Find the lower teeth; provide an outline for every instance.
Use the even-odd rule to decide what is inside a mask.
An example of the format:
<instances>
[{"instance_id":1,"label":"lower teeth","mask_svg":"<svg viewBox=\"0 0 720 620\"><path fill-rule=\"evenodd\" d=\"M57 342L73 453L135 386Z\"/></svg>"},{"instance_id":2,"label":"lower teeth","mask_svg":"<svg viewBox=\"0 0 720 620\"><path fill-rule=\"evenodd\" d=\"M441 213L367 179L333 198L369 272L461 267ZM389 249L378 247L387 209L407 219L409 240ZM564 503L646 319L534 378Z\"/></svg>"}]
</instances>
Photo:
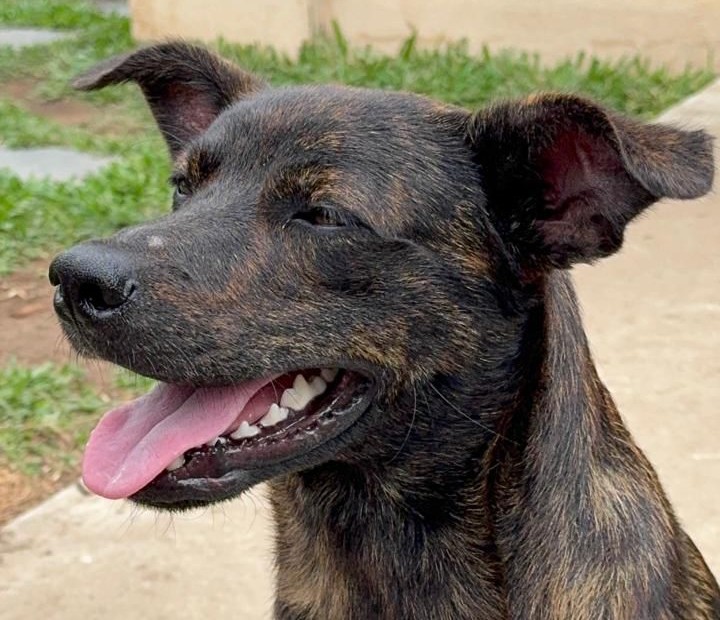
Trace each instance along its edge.
<instances>
[{"instance_id":1,"label":"lower teeth","mask_svg":"<svg viewBox=\"0 0 720 620\"><path fill-rule=\"evenodd\" d=\"M240 425L238 429L230 435L230 438L235 439L242 439L252 437L260 433L261 431L259 427L254 425L250 425L247 421L243 421Z\"/></svg>"},{"instance_id":2,"label":"lower teeth","mask_svg":"<svg viewBox=\"0 0 720 620\"><path fill-rule=\"evenodd\" d=\"M166 468L167 471L173 471L178 469L185 465L185 459L184 455L180 455L171 463Z\"/></svg>"}]
</instances>

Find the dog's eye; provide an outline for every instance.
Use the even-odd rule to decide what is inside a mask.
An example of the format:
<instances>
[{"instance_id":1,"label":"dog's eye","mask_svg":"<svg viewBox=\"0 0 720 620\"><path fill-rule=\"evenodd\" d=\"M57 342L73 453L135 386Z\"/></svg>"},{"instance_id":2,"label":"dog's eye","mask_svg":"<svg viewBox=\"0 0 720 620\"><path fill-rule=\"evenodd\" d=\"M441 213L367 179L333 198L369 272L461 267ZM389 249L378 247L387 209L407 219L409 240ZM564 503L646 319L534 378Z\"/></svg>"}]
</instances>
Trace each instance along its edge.
<instances>
[{"instance_id":1,"label":"dog's eye","mask_svg":"<svg viewBox=\"0 0 720 620\"><path fill-rule=\"evenodd\" d=\"M176 202L180 201L188 197L192 190L188 179L182 176L175 176L170 180L174 188L173 201Z\"/></svg>"},{"instance_id":2,"label":"dog's eye","mask_svg":"<svg viewBox=\"0 0 720 620\"><path fill-rule=\"evenodd\" d=\"M314 207L299 212L294 215L293 219L305 222L314 226L329 229L344 227L367 227L363 222L351 214L328 207Z\"/></svg>"}]
</instances>

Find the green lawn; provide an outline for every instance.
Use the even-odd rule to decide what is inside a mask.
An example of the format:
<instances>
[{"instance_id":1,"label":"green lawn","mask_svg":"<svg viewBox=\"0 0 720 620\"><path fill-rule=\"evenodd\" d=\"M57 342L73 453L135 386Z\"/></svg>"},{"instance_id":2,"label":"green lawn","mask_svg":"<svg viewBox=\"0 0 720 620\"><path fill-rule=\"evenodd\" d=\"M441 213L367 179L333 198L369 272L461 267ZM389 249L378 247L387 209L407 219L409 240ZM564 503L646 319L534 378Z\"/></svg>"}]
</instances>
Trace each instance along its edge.
<instances>
[{"instance_id":1,"label":"green lawn","mask_svg":"<svg viewBox=\"0 0 720 620\"><path fill-rule=\"evenodd\" d=\"M62 469L76 465L77 455L85 440L90 427L104 403L87 385L80 370L69 366L57 366L49 363L32 368L26 368L12 363L0 370L0 444L3 456L9 463L25 473L34 474L42 473L49 459L61 459L54 468Z\"/></svg>"},{"instance_id":2,"label":"green lawn","mask_svg":"<svg viewBox=\"0 0 720 620\"><path fill-rule=\"evenodd\" d=\"M69 79L98 60L133 47L126 18L102 15L83 2L71 0L1 0L0 25L45 26L68 30L73 35L65 40L20 51L0 47L0 146L65 145L115 156L117 163L82 183L22 182L6 172L0 172L0 276L32 259L84 238L105 234L164 211L169 206L168 167L164 146L136 89L126 86L93 93L75 93L68 88ZM295 61L271 50L219 42L216 47L223 54L279 85L315 82L336 82L381 88L410 90L472 108L497 98L520 96L537 90L558 90L585 93L621 111L649 118L707 84L714 76L708 67L672 72L635 58L613 63L581 56L546 67L534 56L512 51L471 55L462 43L439 52L419 50L410 38L395 57L349 47L338 31L331 37L306 44ZM13 365L0 369L0 456L27 472L39 471L48 457L73 461L102 402L86 385L79 370L48 365L31 369ZM94 132L82 127L60 126L44 117L34 115L3 93L2 83L20 80L33 82L32 97L37 101L68 100L85 102L116 125L117 131ZM121 379L133 389L135 379Z\"/></svg>"},{"instance_id":3,"label":"green lawn","mask_svg":"<svg viewBox=\"0 0 720 620\"><path fill-rule=\"evenodd\" d=\"M80 451L99 412L112 406L108 394L100 394L86 383L84 372L76 366L48 363L29 368L12 362L0 369L0 458L19 470L30 475L44 473L48 468L61 471L77 466ZM149 390L153 381L119 369L108 385L114 396L128 397Z\"/></svg>"}]
</instances>

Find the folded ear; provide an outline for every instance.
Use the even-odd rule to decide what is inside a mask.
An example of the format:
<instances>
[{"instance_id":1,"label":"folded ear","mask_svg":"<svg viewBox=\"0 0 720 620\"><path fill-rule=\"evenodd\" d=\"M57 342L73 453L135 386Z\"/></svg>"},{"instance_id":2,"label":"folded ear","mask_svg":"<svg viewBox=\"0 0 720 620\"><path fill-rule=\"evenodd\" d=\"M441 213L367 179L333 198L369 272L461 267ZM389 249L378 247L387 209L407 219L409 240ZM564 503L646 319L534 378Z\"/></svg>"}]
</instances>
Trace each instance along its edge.
<instances>
[{"instance_id":1,"label":"folded ear","mask_svg":"<svg viewBox=\"0 0 720 620\"><path fill-rule=\"evenodd\" d=\"M491 214L499 230L521 263L532 268L552 267L565 268L576 262L590 262L620 249L627 223L654 202L663 197L688 199L702 195L710 190L714 173L711 136L702 131L683 131L663 125L645 124L609 113L592 102L571 95L542 95L520 102L508 102L480 112L473 116L468 126L469 140L480 166Z\"/></svg>"},{"instance_id":2,"label":"folded ear","mask_svg":"<svg viewBox=\"0 0 720 620\"><path fill-rule=\"evenodd\" d=\"M205 131L222 110L244 96L264 87L264 83L257 77L242 70L205 49L180 42L170 42L152 46L105 60L74 80L72 85L77 89L92 90L119 83L134 81L140 86L173 156L177 155L186 142Z\"/></svg>"}]
</instances>

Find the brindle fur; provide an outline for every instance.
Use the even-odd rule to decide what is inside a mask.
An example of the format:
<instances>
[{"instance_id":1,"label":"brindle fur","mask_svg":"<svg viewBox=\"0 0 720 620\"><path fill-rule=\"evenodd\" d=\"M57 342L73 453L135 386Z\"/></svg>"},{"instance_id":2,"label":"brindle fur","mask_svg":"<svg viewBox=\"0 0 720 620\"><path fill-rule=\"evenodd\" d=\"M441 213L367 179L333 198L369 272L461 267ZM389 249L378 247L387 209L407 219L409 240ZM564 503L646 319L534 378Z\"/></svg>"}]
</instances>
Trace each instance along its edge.
<instances>
[{"instance_id":1,"label":"brindle fur","mask_svg":"<svg viewBox=\"0 0 720 620\"><path fill-rule=\"evenodd\" d=\"M711 187L713 166L708 135L627 120L573 95L539 95L470 113L412 95L328 86L276 89L198 48L171 42L107 61L78 80L78 87L92 89L124 81L138 81L168 142L177 173L191 195L177 200L174 213L101 242L132 259L144 290L127 318L99 329L67 330L77 348L165 381L217 386L286 369L349 363L370 372L380 387L373 405L343 439L308 454L290 471L275 471L270 486L277 533L277 620L415 619L676 620L720 618L720 591L696 548L678 524L652 468L630 437L592 363L566 268L579 261L590 262L619 249L627 222L660 197L692 198ZM292 214L319 203L355 214L373 230L351 228L329 233L292 224Z\"/></svg>"}]
</instances>

